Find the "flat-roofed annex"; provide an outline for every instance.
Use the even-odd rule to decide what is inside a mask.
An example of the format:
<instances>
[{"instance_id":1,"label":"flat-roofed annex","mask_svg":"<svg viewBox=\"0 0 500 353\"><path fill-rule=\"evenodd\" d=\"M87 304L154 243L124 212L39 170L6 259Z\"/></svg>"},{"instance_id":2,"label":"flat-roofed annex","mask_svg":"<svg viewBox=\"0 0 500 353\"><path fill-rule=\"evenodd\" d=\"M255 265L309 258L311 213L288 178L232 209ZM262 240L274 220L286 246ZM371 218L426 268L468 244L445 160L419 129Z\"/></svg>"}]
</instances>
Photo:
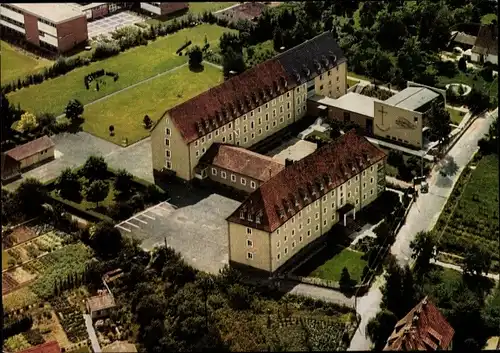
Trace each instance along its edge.
<instances>
[{"instance_id":1,"label":"flat-roofed annex","mask_svg":"<svg viewBox=\"0 0 500 353\"><path fill-rule=\"evenodd\" d=\"M80 17L85 16L82 11L75 8L75 6L68 3L13 3L9 5L17 8L22 11L54 23L55 24L61 23Z\"/></svg>"}]
</instances>

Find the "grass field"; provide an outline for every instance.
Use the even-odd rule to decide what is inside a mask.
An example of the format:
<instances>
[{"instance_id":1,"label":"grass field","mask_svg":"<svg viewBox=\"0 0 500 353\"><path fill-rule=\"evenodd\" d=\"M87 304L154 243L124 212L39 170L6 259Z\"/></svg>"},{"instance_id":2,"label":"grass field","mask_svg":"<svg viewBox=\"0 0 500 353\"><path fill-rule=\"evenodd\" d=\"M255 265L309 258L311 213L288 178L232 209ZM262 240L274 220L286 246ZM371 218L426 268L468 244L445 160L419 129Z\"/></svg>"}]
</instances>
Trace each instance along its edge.
<instances>
[{"instance_id":1,"label":"grass field","mask_svg":"<svg viewBox=\"0 0 500 353\"><path fill-rule=\"evenodd\" d=\"M498 93L498 77L492 82L487 82L478 74L476 74L470 71L466 73L460 72L455 77L438 76L438 85L441 86L452 83L460 83L475 87L479 90L488 92L491 98L497 97ZM473 80L476 75L477 79Z\"/></svg>"},{"instance_id":2,"label":"grass field","mask_svg":"<svg viewBox=\"0 0 500 353\"><path fill-rule=\"evenodd\" d=\"M464 172L456 186L460 198L457 203L456 197L450 198L438 221L435 230L440 235L446 225L446 229L442 235L440 247L443 251L463 256L467 250L467 245L473 243L481 244L491 251L494 260L499 262L498 241L499 233L498 224L499 220L498 213L498 195L499 191L498 176L498 170L499 164L497 155L489 155L482 158L470 173ZM471 175L466 185L463 184Z\"/></svg>"},{"instance_id":3,"label":"grass field","mask_svg":"<svg viewBox=\"0 0 500 353\"><path fill-rule=\"evenodd\" d=\"M342 269L346 266L352 279L358 282L361 280L363 269L366 266L367 262L361 259L362 253L353 251L347 248L340 252L310 273L308 276L320 278L327 280L339 281L341 276Z\"/></svg>"},{"instance_id":4,"label":"grass field","mask_svg":"<svg viewBox=\"0 0 500 353\"><path fill-rule=\"evenodd\" d=\"M36 55L25 54L20 50L3 41L0 41L0 46L1 52L0 56L1 68L0 83L5 84L18 79L19 78L24 78L26 75L40 70L51 63L51 61L41 58L37 59Z\"/></svg>"},{"instance_id":5,"label":"grass field","mask_svg":"<svg viewBox=\"0 0 500 353\"><path fill-rule=\"evenodd\" d=\"M359 83L359 81L357 80L347 79L347 83L349 88L354 86L355 85Z\"/></svg>"},{"instance_id":6,"label":"grass field","mask_svg":"<svg viewBox=\"0 0 500 353\"><path fill-rule=\"evenodd\" d=\"M191 40L194 44L203 45L205 34L212 46L218 46L218 40L223 33L230 30L214 25L208 25L204 24L193 28L181 30L174 34L159 38L145 46L133 48L114 57L98 62L93 63L88 66L76 69L66 75L8 94L9 99L12 104L20 104L23 109L35 113L46 112L58 115L62 113L69 100L75 98L86 104L109 94L120 90L140 81L174 68L188 61L185 56L176 56L175 51L187 40ZM115 82L110 81L106 86L101 87L100 91L86 90L83 81L84 76L99 69L119 73L119 79ZM104 122L106 129L110 125Z\"/></svg>"},{"instance_id":7,"label":"grass field","mask_svg":"<svg viewBox=\"0 0 500 353\"><path fill-rule=\"evenodd\" d=\"M83 126L84 130L105 139L118 144L126 137L127 143L131 144L149 135L149 131L143 127L143 119L146 114L154 121L158 120L166 110L203 92L223 81L222 71L210 65L205 64L203 72L191 72L187 66L181 68L173 72L120 93L104 100L86 107L84 114L85 121ZM115 136L110 136L108 126L112 124L115 128Z\"/></svg>"},{"instance_id":8,"label":"grass field","mask_svg":"<svg viewBox=\"0 0 500 353\"><path fill-rule=\"evenodd\" d=\"M197 15L201 14L206 11L211 12L217 11L231 6L237 4L237 2L189 2L189 9L187 13L182 16L174 15L167 16L149 19L145 22L151 25L155 25L161 23L165 23L174 19L175 18L179 19L190 14Z\"/></svg>"},{"instance_id":9,"label":"grass field","mask_svg":"<svg viewBox=\"0 0 500 353\"><path fill-rule=\"evenodd\" d=\"M362 75L357 74L349 71L346 75L356 79L363 80L371 82L372 80L372 78Z\"/></svg>"},{"instance_id":10,"label":"grass field","mask_svg":"<svg viewBox=\"0 0 500 353\"><path fill-rule=\"evenodd\" d=\"M450 118L452 123L457 125L460 124L460 123L465 115L466 114L462 112L455 109L450 108L446 108L446 109L450 114Z\"/></svg>"}]
</instances>

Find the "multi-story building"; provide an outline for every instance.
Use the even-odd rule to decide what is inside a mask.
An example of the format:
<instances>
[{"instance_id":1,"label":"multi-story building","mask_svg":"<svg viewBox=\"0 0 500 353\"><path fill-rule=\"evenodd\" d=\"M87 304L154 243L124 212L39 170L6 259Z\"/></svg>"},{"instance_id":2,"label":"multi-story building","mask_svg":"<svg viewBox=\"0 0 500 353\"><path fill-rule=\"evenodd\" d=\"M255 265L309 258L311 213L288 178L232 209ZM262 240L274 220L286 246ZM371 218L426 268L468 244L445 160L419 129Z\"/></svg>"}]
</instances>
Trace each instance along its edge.
<instances>
[{"instance_id":1,"label":"multi-story building","mask_svg":"<svg viewBox=\"0 0 500 353\"><path fill-rule=\"evenodd\" d=\"M88 39L87 24L86 15L72 5L63 3L57 4L26 3L11 4L0 4L0 23L4 29L11 30L20 34L24 35L27 41L33 44L52 51L65 52Z\"/></svg>"},{"instance_id":2,"label":"multi-story building","mask_svg":"<svg viewBox=\"0 0 500 353\"><path fill-rule=\"evenodd\" d=\"M160 16L170 14L182 10L189 8L189 2L140 2L140 8L151 13L155 15L159 15Z\"/></svg>"},{"instance_id":3,"label":"multi-story building","mask_svg":"<svg viewBox=\"0 0 500 353\"><path fill-rule=\"evenodd\" d=\"M195 169L201 158L214 142L231 144L247 148L268 137L300 119L307 113L307 98L320 94L335 98L345 94L347 74L345 57L330 32L326 32L248 70L197 96L165 112L152 130L151 137L153 168L155 172L167 171L184 180L191 180L196 177L203 178Z\"/></svg>"},{"instance_id":4,"label":"multi-story building","mask_svg":"<svg viewBox=\"0 0 500 353\"><path fill-rule=\"evenodd\" d=\"M267 272L271 274L306 246L326 233L339 221L345 225L348 216L355 216L356 212L373 202L385 189L385 153L370 143L365 137L359 136L352 130L329 144L322 147L303 159L292 164L263 184L247 198L235 212L227 218L229 238L229 259L231 264L247 266Z\"/></svg>"}]
</instances>

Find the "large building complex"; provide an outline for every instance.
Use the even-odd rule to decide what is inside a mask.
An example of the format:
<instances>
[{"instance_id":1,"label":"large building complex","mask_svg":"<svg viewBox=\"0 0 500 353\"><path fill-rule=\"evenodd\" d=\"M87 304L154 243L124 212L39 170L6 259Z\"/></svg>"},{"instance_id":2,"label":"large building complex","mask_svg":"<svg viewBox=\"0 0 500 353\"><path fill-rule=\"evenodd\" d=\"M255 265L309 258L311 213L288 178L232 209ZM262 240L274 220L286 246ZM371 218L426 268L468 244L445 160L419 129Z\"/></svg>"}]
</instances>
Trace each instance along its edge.
<instances>
[{"instance_id":1,"label":"large building complex","mask_svg":"<svg viewBox=\"0 0 500 353\"><path fill-rule=\"evenodd\" d=\"M167 111L153 128L151 136L153 168L156 172L168 171L185 180L204 177L196 169L202 157L214 143L226 143L247 148L266 138L303 117L307 110L307 100L314 95L322 95L334 98L342 96L346 91L346 59L330 32L326 32L250 69L199 95Z\"/></svg>"},{"instance_id":2,"label":"large building complex","mask_svg":"<svg viewBox=\"0 0 500 353\"><path fill-rule=\"evenodd\" d=\"M292 164L263 184L247 198L243 204L228 218L229 246L229 259L231 264L247 266L273 273L288 260L305 246L326 233L339 221L345 225L347 216L353 214L373 202L385 189L385 153L370 143L365 137L359 136L352 130L329 144L322 147L303 159Z\"/></svg>"},{"instance_id":3,"label":"large building complex","mask_svg":"<svg viewBox=\"0 0 500 353\"><path fill-rule=\"evenodd\" d=\"M57 4L29 3L4 4L0 4L0 23L4 29L11 30L25 36L26 40L33 44L52 51L65 52L71 49L78 44L84 42L88 39L87 24L87 20L85 14L71 5L63 3Z\"/></svg>"}]
</instances>

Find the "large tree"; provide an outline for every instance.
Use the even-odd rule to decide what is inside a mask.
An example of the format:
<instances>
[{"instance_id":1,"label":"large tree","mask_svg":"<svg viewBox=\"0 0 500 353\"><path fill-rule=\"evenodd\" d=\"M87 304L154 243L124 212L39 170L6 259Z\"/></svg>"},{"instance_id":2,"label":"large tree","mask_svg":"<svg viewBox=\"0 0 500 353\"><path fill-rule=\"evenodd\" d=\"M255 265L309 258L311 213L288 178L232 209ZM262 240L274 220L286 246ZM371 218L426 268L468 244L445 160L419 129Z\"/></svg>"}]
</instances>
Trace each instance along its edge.
<instances>
[{"instance_id":1,"label":"large tree","mask_svg":"<svg viewBox=\"0 0 500 353\"><path fill-rule=\"evenodd\" d=\"M243 58L243 54L237 52L230 47L228 47L223 55L223 67L224 77L229 78L234 74L239 74L245 71L246 68L245 63Z\"/></svg>"},{"instance_id":2,"label":"large tree","mask_svg":"<svg viewBox=\"0 0 500 353\"><path fill-rule=\"evenodd\" d=\"M411 258L416 259L416 267L420 274L424 270L428 269L430 262L434 257L435 253L436 240L433 234L429 232L418 232L414 240L410 244L410 248L412 252Z\"/></svg>"},{"instance_id":3,"label":"large tree","mask_svg":"<svg viewBox=\"0 0 500 353\"><path fill-rule=\"evenodd\" d=\"M109 184L106 182L102 180L96 180L91 183L87 190L86 195L86 199L91 202L95 202L97 207L99 204L99 202L103 201L107 196L109 192Z\"/></svg>"},{"instance_id":4,"label":"large tree","mask_svg":"<svg viewBox=\"0 0 500 353\"><path fill-rule=\"evenodd\" d=\"M374 345L374 349L379 351L383 349L398 320L398 318L390 311L384 309L377 313L376 317L372 318L368 323L366 328L367 334L370 338Z\"/></svg>"},{"instance_id":5,"label":"large tree","mask_svg":"<svg viewBox=\"0 0 500 353\"><path fill-rule=\"evenodd\" d=\"M368 64L368 71L369 75L375 78L384 82L389 82L392 80L394 73L394 66L390 57L389 54L380 50L376 50L374 54L372 59Z\"/></svg>"},{"instance_id":6,"label":"large tree","mask_svg":"<svg viewBox=\"0 0 500 353\"><path fill-rule=\"evenodd\" d=\"M75 120L80 117L83 114L84 110L83 104L78 100L74 99L69 101L67 107L66 105L65 113L66 117L71 120Z\"/></svg>"},{"instance_id":7,"label":"large tree","mask_svg":"<svg viewBox=\"0 0 500 353\"><path fill-rule=\"evenodd\" d=\"M65 168L61 173L57 181L57 187L62 197L70 200L74 200L80 197L82 186L79 180L78 175L69 168Z\"/></svg>"},{"instance_id":8,"label":"large tree","mask_svg":"<svg viewBox=\"0 0 500 353\"><path fill-rule=\"evenodd\" d=\"M479 90L473 87L470 93L466 97L466 102L469 108L473 114L479 113L489 108L490 102L490 98L487 93L482 90Z\"/></svg>"},{"instance_id":9,"label":"large tree","mask_svg":"<svg viewBox=\"0 0 500 353\"><path fill-rule=\"evenodd\" d=\"M406 25L403 21L401 11L390 12L385 9L378 13L374 28L377 41L383 49L390 50L395 52L400 49L408 35Z\"/></svg>"},{"instance_id":10,"label":"large tree","mask_svg":"<svg viewBox=\"0 0 500 353\"><path fill-rule=\"evenodd\" d=\"M108 222L100 222L91 230L90 239L90 244L96 253L100 256L106 258L112 257L116 256L121 249L123 244L122 236L119 230L112 224Z\"/></svg>"},{"instance_id":11,"label":"large tree","mask_svg":"<svg viewBox=\"0 0 500 353\"><path fill-rule=\"evenodd\" d=\"M38 216L41 212L43 203L44 203L47 197L46 190L44 186L39 180L33 178L29 178L24 180L14 193L14 197L15 203L19 210L27 216L30 217Z\"/></svg>"},{"instance_id":12,"label":"large tree","mask_svg":"<svg viewBox=\"0 0 500 353\"><path fill-rule=\"evenodd\" d=\"M484 273L488 273L490 269L492 260L491 253L483 246L479 244L474 243L469 245L467 250L464 256L463 263L463 269L464 273L469 275L480 276Z\"/></svg>"},{"instance_id":13,"label":"large tree","mask_svg":"<svg viewBox=\"0 0 500 353\"><path fill-rule=\"evenodd\" d=\"M127 193L131 191L131 189L133 177L128 171L124 169L117 170L116 177L114 182L114 186L116 190L123 193Z\"/></svg>"},{"instance_id":14,"label":"large tree","mask_svg":"<svg viewBox=\"0 0 500 353\"><path fill-rule=\"evenodd\" d=\"M379 12L384 8L385 4L379 1L367 1L362 3L362 6L359 12L359 26L366 28L371 28L375 24L376 18Z\"/></svg>"},{"instance_id":15,"label":"large tree","mask_svg":"<svg viewBox=\"0 0 500 353\"><path fill-rule=\"evenodd\" d=\"M393 312L399 319L406 315L417 302L419 298L418 297L417 288L413 281L412 273L408 266L403 269L399 267L397 263L390 263L387 269L386 279L386 283L382 290L383 295L382 304L383 307Z\"/></svg>"},{"instance_id":16,"label":"large tree","mask_svg":"<svg viewBox=\"0 0 500 353\"><path fill-rule=\"evenodd\" d=\"M397 64L401 71L403 78L407 80L411 80L415 77L417 72L425 70L425 67L423 54L421 51L421 46L420 41L414 36L406 39L400 50L398 51L397 60Z\"/></svg>"},{"instance_id":17,"label":"large tree","mask_svg":"<svg viewBox=\"0 0 500 353\"><path fill-rule=\"evenodd\" d=\"M102 156L98 156L92 155L86 161L82 168L82 172L85 177L90 180L105 179L107 172L107 164Z\"/></svg>"},{"instance_id":18,"label":"large tree","mask_svg":"<svg viewBox=\"0 0 500 353\"><path fill-rule=\"evenodd\" d=\"M203 57L203 53L200 47L196 45L190 49L188 54L189 58L189 66L191 69L195 69L201 67L202 65Z\"/></svg>"},{"instance_id":19,"label":"large tree","mask_svg":"<svg viewBox=\"0 0 500 353\"><path fill-rule=\"evenodd\" d=\"M449 112L445 111L444 105L437 102L433 102L430 111L427 116L428 125L431 131L438 139L441 143L445 144L449 139L449 135L451 131L451 121Z\"/></svg>"}]
</instances>

